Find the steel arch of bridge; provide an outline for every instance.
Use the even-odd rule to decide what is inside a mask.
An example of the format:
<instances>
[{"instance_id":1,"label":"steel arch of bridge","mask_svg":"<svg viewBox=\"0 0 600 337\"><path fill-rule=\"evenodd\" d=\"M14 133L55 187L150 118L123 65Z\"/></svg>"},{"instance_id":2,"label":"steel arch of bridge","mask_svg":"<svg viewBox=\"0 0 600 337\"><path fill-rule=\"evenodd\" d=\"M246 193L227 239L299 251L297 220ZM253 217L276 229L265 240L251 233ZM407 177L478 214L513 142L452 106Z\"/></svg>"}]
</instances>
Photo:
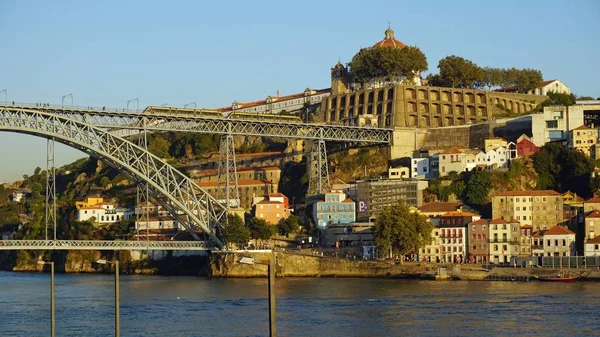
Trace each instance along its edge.
<instances>
[{"instance_id":1,"label":"steel arch of bridge","mask_svg":"<svg viewBox=\"0 0 600 337\"><path fill-rule=\"evenodd\" d=\"M1 108L21 109L39 111L63 115L71 119L102 128L122 129L112 134L124 137L138 134L140 129L148 131L180 131L219 134L223 135L260 136L299 139L344 142L356 142L376 144L391 144L391 129L371 128L348 126L286 122L219 118L198 115L168 114L161 114L149 112L140 112L93 109L78 107L73 108L56 106L48 106L44 107L18 103L14 105L0 105Z\"/></svg>"},{"instance_id":2,"label":"steel arch of bridge","mask_svg":"<svg viewBox=\"0 0 600 337\"><path fill-rule=\"evenodd\" d=\"M200 240L196 232L204 232L215 245L219 247L223 246L222 242L215 236L214 231L219 219L224 215L225 207L198 186L189 178L157 157L138 146L122 138L113 135L108 132L88 124L50 113L20 108L0 106L0 131L5 131L29 134L35 135L55 140L101 159L135 181L145 181L150 187L151 192L167 210L169 210L196 239ZM163 200L158 196L164 196L168 200Z\"/></svg>"}]
</instances>

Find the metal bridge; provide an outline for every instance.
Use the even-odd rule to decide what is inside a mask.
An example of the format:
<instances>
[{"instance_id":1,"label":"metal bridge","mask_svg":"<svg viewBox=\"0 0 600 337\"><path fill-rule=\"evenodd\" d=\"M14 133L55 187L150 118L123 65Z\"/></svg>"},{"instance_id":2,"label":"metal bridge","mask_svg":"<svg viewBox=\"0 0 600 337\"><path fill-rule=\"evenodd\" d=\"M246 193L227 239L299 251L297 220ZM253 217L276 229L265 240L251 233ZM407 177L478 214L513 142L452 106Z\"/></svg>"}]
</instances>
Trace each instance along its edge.
<instances>
[{"instance_id":1,"label":"metal bridge","mask_svg":"<svg viewBox=\"0 0 600 337\"><path fill-rule=\"evenodd\" d=\"M218 118L199 115L175 114L160 114L149 112L126 111L94 109L82 107L48 106L39 106L23 103L15 103L15 105L0 104L0 108L16 112L21 110L38 111L56 114L104 129L116 129L120 131L112 131L114 135L125 137L137 134L142 130L149 131L179 131L241 136L258 136L338 142L353 142L375 144L389 144L391 140L391 129L368 128L307 123L281 122L257 120Z\"/></svg>"},{"instance_id":2,"label":"metal bridge","mask_svg":"<svg viewBox=\"0 0 600 337\"><path fill-rule=\"evenodd\" d=\"M226 208L182 173L144 149L122 138L113 135L96 127L61 116L44 112L24 109L10 109L0 106L0 131L9 131L35 135L58 141L101 159L121 172L133 181L145 183L149 191L169 212L177 217L179 221L197 241L201 239L196 232L204 232L217 247L222 247L222 242L215 236L214 231L220 219L225 213Z\"/></svg>"},{"instance_id":3,"label":"metal bridge","mask_svg":"<svg viewBox=\"0 0 600 337\"><path fill-rule=\"evenodd\" d=\"M0 240L0 251L3 250L106 250L110 251L125 250L171 250L200 251L209 250L214 247L204 241L117 241L95 240Z\"/></svg>"},{"instance_id":4,"label":"metal bridge","mask_svg":"<svg viewBox=\"0 0 600 337\"><path fill-rule=\"evenodd\" d=\"M155 113L151 111L111 110L87 107L70 107L38 104L0 104L0 130L36 135L49 139L48 170L52 175L47 184L47 203L54 202L54 210L46 213L47 229L49 217L54 222L55 240L0 241L0 250L15 249L82 249L105 250L140 249L200 250L215 246L220 248L224 245L214 234L219 221L226 211L226 207L199 187L185 175L146 150L146 142L140 147L123 138L149 132L159 132L170 131L221 134L226 142L232 142L232 136L257 136L312 140L313 144L308 166L311 173L309 189L312 193L320 193L328 184L328 172L325 141L379 144L389 144L391 140L391 130L383 129L257 120L218 118L211 116ZM133 181L147 186L147 192L157 199L169 212L177 217L179 221L197 241L96 241L56 240L56 208L54 198L54 161L53 147L54 140L78 149L100 159L117 169ZM235 156L233 149L228 149L225 161L231 162L230 155ZM202 241L196 232L203 232L209 241ZM229 169L225 169L226 181L231 181ZM230 205L229 191L225 191L227 195L226 205ZM237 195L237 180L234 188L228 185L227 189L233 188Z\"/></svg>"}]
</instances>

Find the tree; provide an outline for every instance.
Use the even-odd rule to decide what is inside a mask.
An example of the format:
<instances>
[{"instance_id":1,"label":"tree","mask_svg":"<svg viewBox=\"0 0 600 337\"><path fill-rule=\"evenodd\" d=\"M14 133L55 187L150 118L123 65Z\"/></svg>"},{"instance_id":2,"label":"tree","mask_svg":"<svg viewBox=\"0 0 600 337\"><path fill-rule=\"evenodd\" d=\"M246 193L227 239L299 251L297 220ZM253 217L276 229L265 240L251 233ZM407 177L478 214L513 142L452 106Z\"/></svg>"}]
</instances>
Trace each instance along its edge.
<instances>
[{"instance_id":1,"label":"tree","mask_svg":"<svg viewBox=\"0 0 600 337\"><path fill-rule=\"evenodd\" d=\"M36 169L34 171L34 175L39 175L41 173L41 169L40 167L36 167Z\"/></svg>"},{"instance_id":2,"label":"tree","mask_svg":"<svg viewBox=\"0 0 600 337\"><path fill-rule=\"evenodd\" d=\"M110 180L107 176L103 176L100 181L100 185L103 187L105 187L109 185L110 184Z\"/></svg>"},{"instance_id":3,"label":"tree","mask_svg":"<svg viewBox=\"0 0 600 337\"><path fill-rule=\"evenodd\" d=\"M38 199L36 198L41 198L42 185L41 184L36 182L32 184L31 189L32 197Z\"/></svg>"},{"instance_id":4,"label":"tree","mask_svg":"<svg viewBox=\"0 0 600 337\"><path fill-rule=\"evenodd\" d=\"M270 225L263 219L254 217L250 221L248 227L250 231L251 238L259 240L269 240L274 233L274 226Z\"/></svg>"},{"instance_id":5,"label":"tree","mask_svg":"<svg viewBox=\"0 0 600 337\"><path fill-rule=\"evenodd\" d=\"M148 150L155 155L160 158L165 158L169 157L169 149L170 143L159 135L155 135L149 143L148 146Z\"/></svg>"},{"instance_id":6,"label":"tree","mask_svg":"<svg viewBox=\"0 0 600 337\"><path fill-rule=\"evenodd\" d=\"M587 198L593 195L594 182L592 178L592 173L595 167L595 163L583 153L573 149L569 149L557 143L548 143L541 148L533 157L534 168L538 174L538 188L543 189L553 189L563 193L569 190Z\"/></svg>"},{"instance_id":7,"label":"tree","mask_svg":"<svg viewBox=\"0 0 600 337\"><path fill-rule=\"evenodd\" d=\"M538 87L541 81L542 83L543 77L541 71L532 69L523 69L517 71L514 85L518 92L526 93L527 91L532 90Z\"/></svg>"},{"instance_id":8,"label":"tree","mask_svg":"<svg viewBox=\"0 0 600 337\"><path fill-rule=\"evenodd\" d=\"M383 207L383 208L375 223L374 240L379 256L383 257L387 256L390 252L394 255L403 255L415 251L431 242L431 232L433 228L432 224L425 216L415 213L411 213L408 208L403 202L399 202L395 207Z\"/></svg>"},{"instance_id":9,"label":"tree","mask_svg":"<svg viewBox=\"0 0 600 337\"><path fill-rule=\"evenodd\" d=\"M486 171L477 171L472 173L468 180L468 182L465 190L466 192L466 198L468 203L474 205L479 206L483 206L487 202L487 198L489 191L491 187L491 181L490 174Z\"/></svg>"},{"instance_id":10,"label":"tree","mask_svg":"<svg viewBox=\"0 0 600 337\"><path fill-rule=\"evenodd\" d=\"M471 61L455 55L451 55L439 61L438 66L440 73L441 82L448 84L450 87L459 88L475 88L482 87L486 80L486 74L484 70Z\"/></svg>"},{"instance_id":11,"label":"tree","mask_svg":"<svg viewBox=\"0 0 600 337\"><path fill-rule=\"evenodd\" d=\"M223 239L228 243L234 243L237 245L248 242L250 239L251 233L250 229L246 227L242 219L239 215L235 214L227 214L227 223L222 225Z\"/></svg>"},{"instance_id":12,"label":"tree","mask_svg":"<svg viewBox=\"0 0 600 337\"><path fill-rule=\"evenodd\" d=\"M281 222L278 229L279 229L279 233L282 235L288 235L288 234L296 232L298 229L298 225L299 221L298 217L294 215L290 215L288 218Z\"/></svg>"},{"instance_id":13,"label":"tree","mask_svg":"<svg viewBox=\"0 0 600 337\"><path fill-rule=\"evenodd\" d=\"M402 76L406 77L406 81L409 82L413 80L415 73L427 70L428 66L427 61L425 56L418 47L407 46L402 48L386 47L381 47L362 49L355 55L350 63L351 74L354 79L362 83L366 83L375 78L389 79Z\"/></svg>"}]
</instances>

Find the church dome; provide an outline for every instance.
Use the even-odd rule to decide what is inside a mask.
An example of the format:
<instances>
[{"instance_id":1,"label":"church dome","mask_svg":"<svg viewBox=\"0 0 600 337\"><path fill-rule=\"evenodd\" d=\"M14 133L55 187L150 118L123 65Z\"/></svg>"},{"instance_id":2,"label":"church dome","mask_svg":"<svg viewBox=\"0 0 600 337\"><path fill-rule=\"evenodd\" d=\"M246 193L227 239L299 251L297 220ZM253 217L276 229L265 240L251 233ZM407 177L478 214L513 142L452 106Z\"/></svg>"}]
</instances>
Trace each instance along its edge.
<instances>
[{"instance_id":1,"label":"church dome","mask_svg":"<svg viewBox=\"0 0 600 337\"><path fill-rule=\"evenodd\" d=\"M394 31L389 27L385 30L385 35L384 39L376 43L373 47L390 47L401 48L405 47L405 44L400 41L395 39L394 36Z\"/></svg>"}]
</instances>

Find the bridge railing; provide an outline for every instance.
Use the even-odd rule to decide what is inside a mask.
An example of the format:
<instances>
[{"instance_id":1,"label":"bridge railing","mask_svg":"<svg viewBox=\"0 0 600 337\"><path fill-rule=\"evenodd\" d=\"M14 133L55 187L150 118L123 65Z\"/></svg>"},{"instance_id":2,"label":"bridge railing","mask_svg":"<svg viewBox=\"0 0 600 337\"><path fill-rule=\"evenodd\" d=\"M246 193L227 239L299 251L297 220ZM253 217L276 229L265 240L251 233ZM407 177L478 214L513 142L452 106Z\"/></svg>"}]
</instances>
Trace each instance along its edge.
<instances>
[{"instance_id":1,"label":"bridge railing","mask_svg":"<svg viewBox=\"0 0 600 337\"><path fill-rule=\"evenodd\" d=\"M0 106L9 106L21 108L27 108L38 109L43 108L60 110L67 111L80 111L84 110L93 111L122 112L140 112L143 110L136 109L118 108L104 107L84 106L68 105L44 103L18 102L11 101L5 102L0 102Z\"/></svg>"},{"instance_id":2,"label":"bridge railing","mask_svg":"<svg viewBox=\"0 0 600 337\"><path fill-rule=\"evenodd\" d=\"M127 241L89 240L0 240L0 250L184 250L193 251L214 249L204 241L146 241L142 240L138 241L133 240Z\"/></svg>"}]
</instances>

